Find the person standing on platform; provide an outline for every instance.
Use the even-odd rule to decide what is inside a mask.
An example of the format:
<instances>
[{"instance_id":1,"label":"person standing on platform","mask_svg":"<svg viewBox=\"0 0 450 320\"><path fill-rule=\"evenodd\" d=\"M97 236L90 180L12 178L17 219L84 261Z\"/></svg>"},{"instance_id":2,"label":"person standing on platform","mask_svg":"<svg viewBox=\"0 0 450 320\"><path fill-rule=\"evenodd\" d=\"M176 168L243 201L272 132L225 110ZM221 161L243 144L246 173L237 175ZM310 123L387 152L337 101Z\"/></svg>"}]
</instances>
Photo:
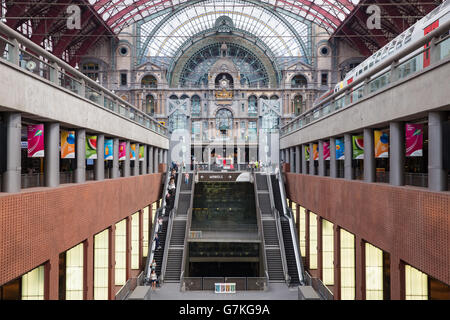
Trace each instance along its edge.
<instances>
[{"instance_id":1,"label":"person standing on platform","mask_svg":"<svg viewBox=\"0 0 450 320\"><path fill-rule=\"evenodd\" d=\"M156 288L157 275L156 274L154 269L151 274L151 278L152 290L155 290Z\"/></svg>"}]
</instances>

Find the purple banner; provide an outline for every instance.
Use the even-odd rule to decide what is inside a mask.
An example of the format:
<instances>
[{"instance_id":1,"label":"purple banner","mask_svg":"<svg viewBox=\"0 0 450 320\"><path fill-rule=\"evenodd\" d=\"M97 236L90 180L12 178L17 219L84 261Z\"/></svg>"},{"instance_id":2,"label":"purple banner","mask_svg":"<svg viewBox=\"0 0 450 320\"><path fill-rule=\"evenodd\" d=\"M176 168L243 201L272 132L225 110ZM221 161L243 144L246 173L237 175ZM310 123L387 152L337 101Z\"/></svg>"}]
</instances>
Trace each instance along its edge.
<instances>
[{"instance_id":1,"label":"purple banner","mask_svg":"<svg viewBox=\"0 0 450 320\"><path fill-rule=\"evenodd\" d=\"M405 131L406 153L406 157L419 157L423 156L423 124L411 124L407 123L405 126Z\"/></svg>"},{"instance_id":2,"label":"purple banner","mask_svg":"<svg viewBox=\"0 0 450 320\"><path fill-rule=\"evenodd\" d=\"M28 157L44 157L44 125L42 124L39 124L35 125L28 125L27 129L28 133Z\"/></svg>"}]
</instances>

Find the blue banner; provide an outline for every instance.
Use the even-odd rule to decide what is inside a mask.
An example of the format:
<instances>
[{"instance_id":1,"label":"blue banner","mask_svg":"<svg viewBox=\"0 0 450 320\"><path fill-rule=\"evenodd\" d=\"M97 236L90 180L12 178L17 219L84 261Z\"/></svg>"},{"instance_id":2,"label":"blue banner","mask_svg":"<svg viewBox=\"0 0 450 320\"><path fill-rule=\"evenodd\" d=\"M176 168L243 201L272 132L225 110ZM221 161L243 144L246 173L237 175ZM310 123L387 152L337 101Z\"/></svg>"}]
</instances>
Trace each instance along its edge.
<instances>
[{"instance_id":1,"label":"blue banner","mask_svg":"<svg viewBox=\"0 0 450 320\"><path fill-rule=\"evenodd\" d=\"M113 139L105 139L104 142L104 160L113 160Z\"/></svg>"},{"instance_id":2,"label":"blue banner","mask_svg":"<svg viewBox=\"0 0 450 320\"><path fill-rule=\"evenodd\" d=\"M345 157L344 156L345 147L343 139L337 139L335 140L336 146L336 160L344 160Z\"/></svg>"}]
</instances>

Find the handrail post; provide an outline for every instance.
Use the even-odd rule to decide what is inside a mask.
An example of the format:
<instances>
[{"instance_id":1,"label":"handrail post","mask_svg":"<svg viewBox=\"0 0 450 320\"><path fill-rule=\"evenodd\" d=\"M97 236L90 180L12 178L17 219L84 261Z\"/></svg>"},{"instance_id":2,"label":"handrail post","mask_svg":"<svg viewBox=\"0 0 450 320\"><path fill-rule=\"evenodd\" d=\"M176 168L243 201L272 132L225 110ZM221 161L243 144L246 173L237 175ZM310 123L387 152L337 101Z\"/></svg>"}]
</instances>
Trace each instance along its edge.
<instances>
[{"instance_id":1,"label":"handrail post","mask_svg":"<svg viewBox=\"0 0 450 320\"><path fill-rule=\"evenodd\" d=\"M19 43L17 39L15 38L13 38L9 40L11 41L13 45L11 49L10 58L10 60L13 64L21 66L20 65L20 54Z\"/></svg>"}]
</instances>

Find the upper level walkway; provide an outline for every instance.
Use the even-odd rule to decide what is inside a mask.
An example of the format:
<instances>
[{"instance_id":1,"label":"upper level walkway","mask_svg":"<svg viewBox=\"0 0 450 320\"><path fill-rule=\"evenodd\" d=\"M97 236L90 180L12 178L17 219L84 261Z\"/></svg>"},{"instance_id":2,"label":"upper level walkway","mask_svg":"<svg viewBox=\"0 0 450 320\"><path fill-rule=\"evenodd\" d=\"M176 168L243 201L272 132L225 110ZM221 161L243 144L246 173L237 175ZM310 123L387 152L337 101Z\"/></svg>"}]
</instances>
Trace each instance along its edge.
<instances>
[{"instance_id":1,"label":"upper level walkway","mask_svg":"<svg viewBox=\"0 0 450 320\"><path fill-rule=\"evenodd\" d=\"M450 65L450 37L448 31L444 34L429 34L414 46L409 49L408 55L399 56L395 55L384 60L365 77L355 81L345 89L331 95L322 101L314 109L309 110L292 120L281 129L280 149L284 149L298 145L359 130L369 127L382 127L392 121L407 121L425 116L432 111L450 111L450 87L449 83ZM425 67L424 54L431 54L430 65ZM431 40L430 53L425 52L424 45ZM417 52L411 57L410 53L422 48L421 52Z\"/></svg>"},{"instance_id":2,"label":"upper level walkway","mask_svg":"<svg viewBox=\"0 0 450 320\"><path fill-rule=\"evenodd\" d=\"M12 29L0 22L0 112L21 112L22 116L34 120L46 122L53 121L70 128L83 128L87 130L165 149L169 148L168 135L168 129L159 123L150 116L138 110L129 103L42 48Z\"/></svg>"}]
</instances>

